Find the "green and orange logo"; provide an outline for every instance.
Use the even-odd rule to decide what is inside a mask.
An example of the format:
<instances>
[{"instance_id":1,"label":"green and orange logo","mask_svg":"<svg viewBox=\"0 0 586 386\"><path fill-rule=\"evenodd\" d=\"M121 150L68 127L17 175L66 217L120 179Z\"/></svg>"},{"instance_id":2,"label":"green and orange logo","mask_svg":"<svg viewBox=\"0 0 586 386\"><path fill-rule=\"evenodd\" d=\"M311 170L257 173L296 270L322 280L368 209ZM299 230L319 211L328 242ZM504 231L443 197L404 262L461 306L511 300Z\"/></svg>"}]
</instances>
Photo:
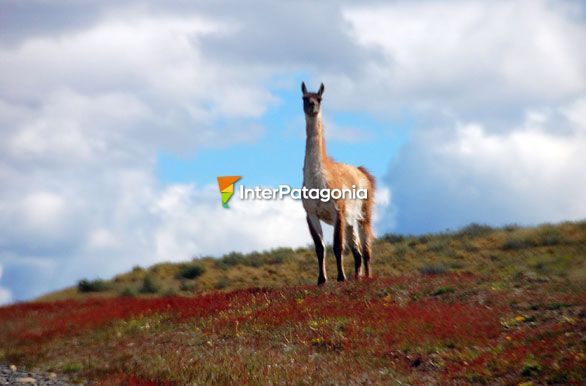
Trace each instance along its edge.
<instances>
[{"instance_id":1,"label":"green and orange logo","mask_svg":"<svg viewBox=\"0 0 586 386\"><path fill-rule=\"evenodd\" d=\"M234 183L241 179L241 176L220 176L217 177L219 188L221 195L222 206L229 209L228 202L234 194Z\"/></svg>"}]
</instances>

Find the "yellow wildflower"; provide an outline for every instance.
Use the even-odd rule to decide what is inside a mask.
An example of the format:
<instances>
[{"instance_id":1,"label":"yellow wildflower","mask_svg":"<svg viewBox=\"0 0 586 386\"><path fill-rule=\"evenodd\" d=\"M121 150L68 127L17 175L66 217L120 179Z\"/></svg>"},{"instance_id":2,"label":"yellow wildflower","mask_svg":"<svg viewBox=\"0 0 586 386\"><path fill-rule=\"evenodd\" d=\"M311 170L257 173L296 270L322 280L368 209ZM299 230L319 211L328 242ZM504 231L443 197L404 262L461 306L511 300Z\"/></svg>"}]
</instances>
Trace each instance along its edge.
<instances>
[{"instance_id":1,"label":"yellow wildflower","mask_svg":"<svg viewBox=\"0 0 586 386\"><path fill-rule=\"evenodd\" d=\"M317 345L322 343L323 341L323 339L319 337L317 338L315 338L311 340L312 344L316 344Z\"/></svg>"}]
</instances>

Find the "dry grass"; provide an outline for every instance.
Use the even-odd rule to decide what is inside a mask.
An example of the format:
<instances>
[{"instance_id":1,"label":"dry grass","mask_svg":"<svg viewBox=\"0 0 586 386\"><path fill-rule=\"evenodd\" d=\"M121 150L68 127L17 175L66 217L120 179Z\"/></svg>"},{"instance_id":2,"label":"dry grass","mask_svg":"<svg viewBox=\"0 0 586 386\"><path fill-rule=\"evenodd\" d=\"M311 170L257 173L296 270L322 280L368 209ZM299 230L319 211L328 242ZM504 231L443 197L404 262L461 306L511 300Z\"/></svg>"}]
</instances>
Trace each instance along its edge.
<instances>
[{"instance_id":1,"label":"dry grass","mask_svg":"<svg viewBox=\"0 0 586 386\"><path fill-rule=\"evenodd\" d=\"M583 257L586 240L586 222L552 225L548 224L533 228L524 228L513 226L497 229L474 224L452 233L419 236L385 235L376 240L373 247L373 269L376 275L381 276L418 273L470 272L484 274L498 271L506 275L505 279L514 279L519 275L527 275L545 280L556 279L566 276L573 279L577 287L586 288L586 261ZM161 263L148 268L136 267L131 271L117 276L111 280L100 282L101 291L81 292L71 288L43 296L38 300L55 300L59 299L140 294L146 277L156 281L158 294L188 295L210 291L239 289L253 287L276 287L294 285L314 284L317 279L317 265L313 247L296 249L282 248L269 251L244 254L234 252L217 259L209 257L197 258L185 263ZM335 263L332 250L328 247L327 269L330 277L335 277ZM353 258L347 254L345 260L345 269L348 275L353 272ZM191 279L184 276L185 270L197 266L200 272ZM566 265L570 265L572 269L568 271ZM143 291L144 296L150 291Z\"/></svg>"}]
</instances>

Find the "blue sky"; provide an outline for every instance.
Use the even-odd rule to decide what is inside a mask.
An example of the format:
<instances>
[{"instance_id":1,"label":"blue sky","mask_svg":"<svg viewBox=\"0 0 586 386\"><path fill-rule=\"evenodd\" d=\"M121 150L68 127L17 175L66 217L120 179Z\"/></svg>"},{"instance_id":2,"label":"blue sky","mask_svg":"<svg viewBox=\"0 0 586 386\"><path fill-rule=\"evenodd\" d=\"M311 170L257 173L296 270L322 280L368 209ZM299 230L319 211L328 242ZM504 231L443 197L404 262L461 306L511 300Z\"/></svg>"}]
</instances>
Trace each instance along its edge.
<instances>
[{"instance_id":1,"label":"blue sky","mask_svg":"<svg viewBox=\"0 0 586 386\"><path fill-rule=\"evenodd\" d=\"M303 76L291 76L289 83L297 86L292 88L271 88L271 93L276 99L257 123L262 129L258 137L253 141L235 144L225 147L212 147L183 155L166 152L159 154L157 158L157 176L163 184L194 183L201 185L213 183L217 175L243 175L242 183L248 186L276 186L280 184L289 184L293 186L302 186L302 171L305 147L305 128L300 89L301 79L312 79L308 73ZM356 165L365 165L377 178L382 179L391 161L408 141L410 129L413 125L413 117L406 113L394 120L379 118L374 114L362 112L328 112L327 91L324 95L324 119L346 130L340 135L327 139L328 153L338 161Z\"/></svg>"},{"instance_id":2,"label":"blue sky","mask_svg":"<svg viewBox=\"0 0 586 386\"><path fill-rule=\"evenodd\" d=\"M585 2L577 0L449 0L336 2L240 0L204 2L130 0L74 3L69 1L9 0L0 3L0 304L29 299L76 283L80 278L110 277L138 265L146 266L163 261L183 261L198 256L311 244L302 206L298 201L232 201L230 210L221 208L216 176L242 174L245 186L301 185L305 135L300 89L302 79L314 90L325 83L323 111L329 154L339 161L368 167L377 178L375 233L393 232L418 234L459 228L472 222L494 225L572 221L586 218L586 55Z\"/></svg>"}]
</instances>

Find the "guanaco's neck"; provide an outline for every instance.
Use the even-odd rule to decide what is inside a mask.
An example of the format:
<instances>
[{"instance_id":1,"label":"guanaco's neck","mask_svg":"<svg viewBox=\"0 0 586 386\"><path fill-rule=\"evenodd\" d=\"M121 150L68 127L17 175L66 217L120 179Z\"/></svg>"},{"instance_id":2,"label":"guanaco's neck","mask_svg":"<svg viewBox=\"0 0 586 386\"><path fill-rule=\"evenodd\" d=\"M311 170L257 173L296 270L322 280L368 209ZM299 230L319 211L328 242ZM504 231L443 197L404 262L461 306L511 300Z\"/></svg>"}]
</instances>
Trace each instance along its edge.
<instances>
[{"instance_id":1,"label":"guanaco's neck","mask_svg":"<svg viewBox=\"0 0 586 386\"><path fill-rule=\"evenodd\" d=\"M307 136L306 143L305 161L304 168L307 171L317 169L321 169L327 163L328 159L325 142L321 111L316 117L306 116L306 132Z\"/></svg>"}]
</instances>

